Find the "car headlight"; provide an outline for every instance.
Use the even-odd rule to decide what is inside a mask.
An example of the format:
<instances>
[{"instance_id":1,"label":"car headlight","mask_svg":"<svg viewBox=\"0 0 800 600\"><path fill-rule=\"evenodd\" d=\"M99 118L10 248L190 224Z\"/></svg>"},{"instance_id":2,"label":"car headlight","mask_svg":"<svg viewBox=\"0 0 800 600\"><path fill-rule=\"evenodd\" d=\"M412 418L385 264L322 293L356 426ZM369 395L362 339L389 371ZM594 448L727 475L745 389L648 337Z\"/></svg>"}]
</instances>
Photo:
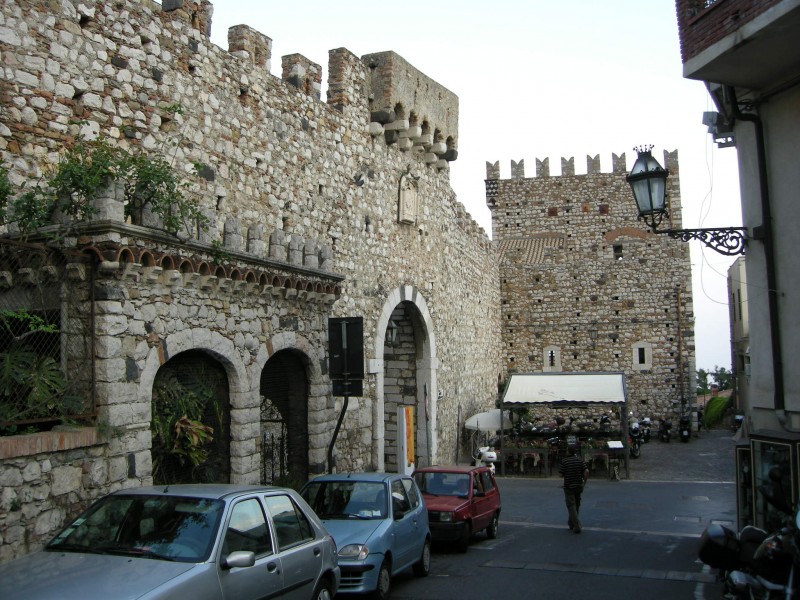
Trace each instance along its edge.
<instances>
[{"instance_id":1,"label":"car headlight","mask_svg":"<svg viewBox=\"0 0 800 600\"><path fill-rule=\"evenodd\" d=\"M454 513L452 512L440 512L439 515L439 520L442 522L452 522L453 520Z\"/></svg>"},{"instance_id":2,"label":"car headlight","mask_svg":"<svg viewBox=\"0 0 800 600\"><path fill-rule=\"evenodd\" d=\"M369 548L364 544L350 544L341 548L338 554L340 558L356 560L364 560L369 554Z\"/></svg>"}]
</instances>

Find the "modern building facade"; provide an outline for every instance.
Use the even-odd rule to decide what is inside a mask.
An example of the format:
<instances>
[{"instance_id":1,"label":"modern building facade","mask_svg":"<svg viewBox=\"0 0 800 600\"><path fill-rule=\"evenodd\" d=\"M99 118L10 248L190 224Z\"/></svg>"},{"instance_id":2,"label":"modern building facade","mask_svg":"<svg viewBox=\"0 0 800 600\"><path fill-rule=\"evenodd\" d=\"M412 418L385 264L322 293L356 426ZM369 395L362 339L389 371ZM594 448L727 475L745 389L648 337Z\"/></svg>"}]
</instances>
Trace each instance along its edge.
<instances>
[{"instance_id":1,"label":"modern building facade","mask_svg":"<svg viewBox=\"0 0 800 600\"><path fill-rule=\"evenodd\" d=\"M748 230L746 281L748 292L750 374L745 423L747 441L739 451L739 521L770 527L776 518L756 488L772 476L779 476L787 498L793 503L798 497L800 418L800 372L791 362L800 347L800 317L797 311L797 299L800 294L800 257L795 246L800 217L797 193L800 182L798 165L800 128L800 0L676 0L684 77L704 82L716 106L715 114L705 117L711 131L721 146L735 146L738 154L743 224Z\"/></svg>"}]
</instances>

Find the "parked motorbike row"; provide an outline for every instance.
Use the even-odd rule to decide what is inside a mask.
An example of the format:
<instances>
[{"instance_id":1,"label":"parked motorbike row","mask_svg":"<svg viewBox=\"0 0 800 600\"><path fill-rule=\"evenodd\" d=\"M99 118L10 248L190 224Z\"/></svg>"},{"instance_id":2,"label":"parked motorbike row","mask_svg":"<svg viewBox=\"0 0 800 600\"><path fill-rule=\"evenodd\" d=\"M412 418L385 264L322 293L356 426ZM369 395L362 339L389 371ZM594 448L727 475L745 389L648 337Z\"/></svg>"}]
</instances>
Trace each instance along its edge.
<instances>
[{"instance_id":1,"label":"parked motorbike row","mask_svg":"<svg viewBox=\"0 0 800 600\"><path fill-rule=\"evenodd\" d=\"M629 450L631 458L638 458L641 453L641 445L650 441L651 437L652 422L650 418L646 417L642 419L641 423L631 414L629 421ZM691 435L691 419L689 415L682 415L679 420L679 429L678 427L679 439L683 442L689 442ZM661 442L667 443L670 442L672 435L672 419L661 419L658 430L658 436Z\"/></svg>"},{"instance_id":2,"label":"parked motorbike row","mask_svg":"<svg viewBox=\"0 0 800 600\"><path fill-rule=\"evenodd\" d=\"M697 555L702 562L717 570L717 576L723 583L723 598L770 600L796 598L800 588L800 583L797 579L800 562L800 510L792 511L781 488L781 469L774 466L769 472L769 482L759 487L759 491L769 503L785 515L783 526L771 533L753 526L746 526L738 533L718 524L710 524L703 533Z\"/></svg>"}]
</instances>

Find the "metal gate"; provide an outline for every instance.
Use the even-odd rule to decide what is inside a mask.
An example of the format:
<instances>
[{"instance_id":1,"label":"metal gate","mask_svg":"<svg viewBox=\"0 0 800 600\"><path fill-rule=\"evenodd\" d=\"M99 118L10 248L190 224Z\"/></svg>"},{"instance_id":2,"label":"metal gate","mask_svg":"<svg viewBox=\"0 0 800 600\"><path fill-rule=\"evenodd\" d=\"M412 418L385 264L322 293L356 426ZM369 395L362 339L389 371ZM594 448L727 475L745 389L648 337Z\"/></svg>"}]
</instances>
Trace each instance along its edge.
<instances>
[{"instance_id":1,"label":"metal gate","mask_svg":"<svg viewBox=\"0 0 800 600\"><path fill-rule=\"evenodd\" d=\"M272 484L285 481L288 470L288 452L286 440L287 434L286 424L279 411L267 398L262 396L260 416L261 428L262 459L261 478L261 484Z\"/></svg>"}]
</instances>

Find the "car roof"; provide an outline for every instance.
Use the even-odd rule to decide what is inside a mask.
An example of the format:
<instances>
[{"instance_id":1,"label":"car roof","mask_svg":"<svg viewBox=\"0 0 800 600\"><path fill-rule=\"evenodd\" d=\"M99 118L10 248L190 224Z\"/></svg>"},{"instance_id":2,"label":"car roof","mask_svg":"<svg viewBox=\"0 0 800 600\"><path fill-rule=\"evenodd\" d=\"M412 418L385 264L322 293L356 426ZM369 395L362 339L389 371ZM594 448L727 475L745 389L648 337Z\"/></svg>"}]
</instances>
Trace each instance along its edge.
<instances>
[{"instance_id":1,"label":"car roof","mask_svg":"<svg viewBox=\"0 0 800 600\"><path fill-rule=\"evenodd\" d=\"M398 473L372 472L343 472L345 473L328 474L322 475L309 481L309 483L327 481L343 481L348 480L366 482L384 482L404 476Z\"/></svg>"},{"instance_id":2,"label":"car roof","mask_svg":"<svg viewBox=\"0 0 800 600\"><path fill-rule=\"evenodd\" d=\"M470 465L434 465L430 466L417 468L415 472L431 472L454 473L467 473L479 471L490 470L489 467L482 465L478 466Z\"/></svg>"},{"instance_id":3,"label":"car roof","mask_svg":"<svg viewBox=\"0 0 800 600\"><path fill-rule=\"evenodd\" d=\"M210 499L222 499L226 497L256 492L260 493L292 491L281 487L237 484L165 484L165 485L128 488L116 491L114 495L152 495L175 496L196 497Z\"/></svg>"}]
</instances>

